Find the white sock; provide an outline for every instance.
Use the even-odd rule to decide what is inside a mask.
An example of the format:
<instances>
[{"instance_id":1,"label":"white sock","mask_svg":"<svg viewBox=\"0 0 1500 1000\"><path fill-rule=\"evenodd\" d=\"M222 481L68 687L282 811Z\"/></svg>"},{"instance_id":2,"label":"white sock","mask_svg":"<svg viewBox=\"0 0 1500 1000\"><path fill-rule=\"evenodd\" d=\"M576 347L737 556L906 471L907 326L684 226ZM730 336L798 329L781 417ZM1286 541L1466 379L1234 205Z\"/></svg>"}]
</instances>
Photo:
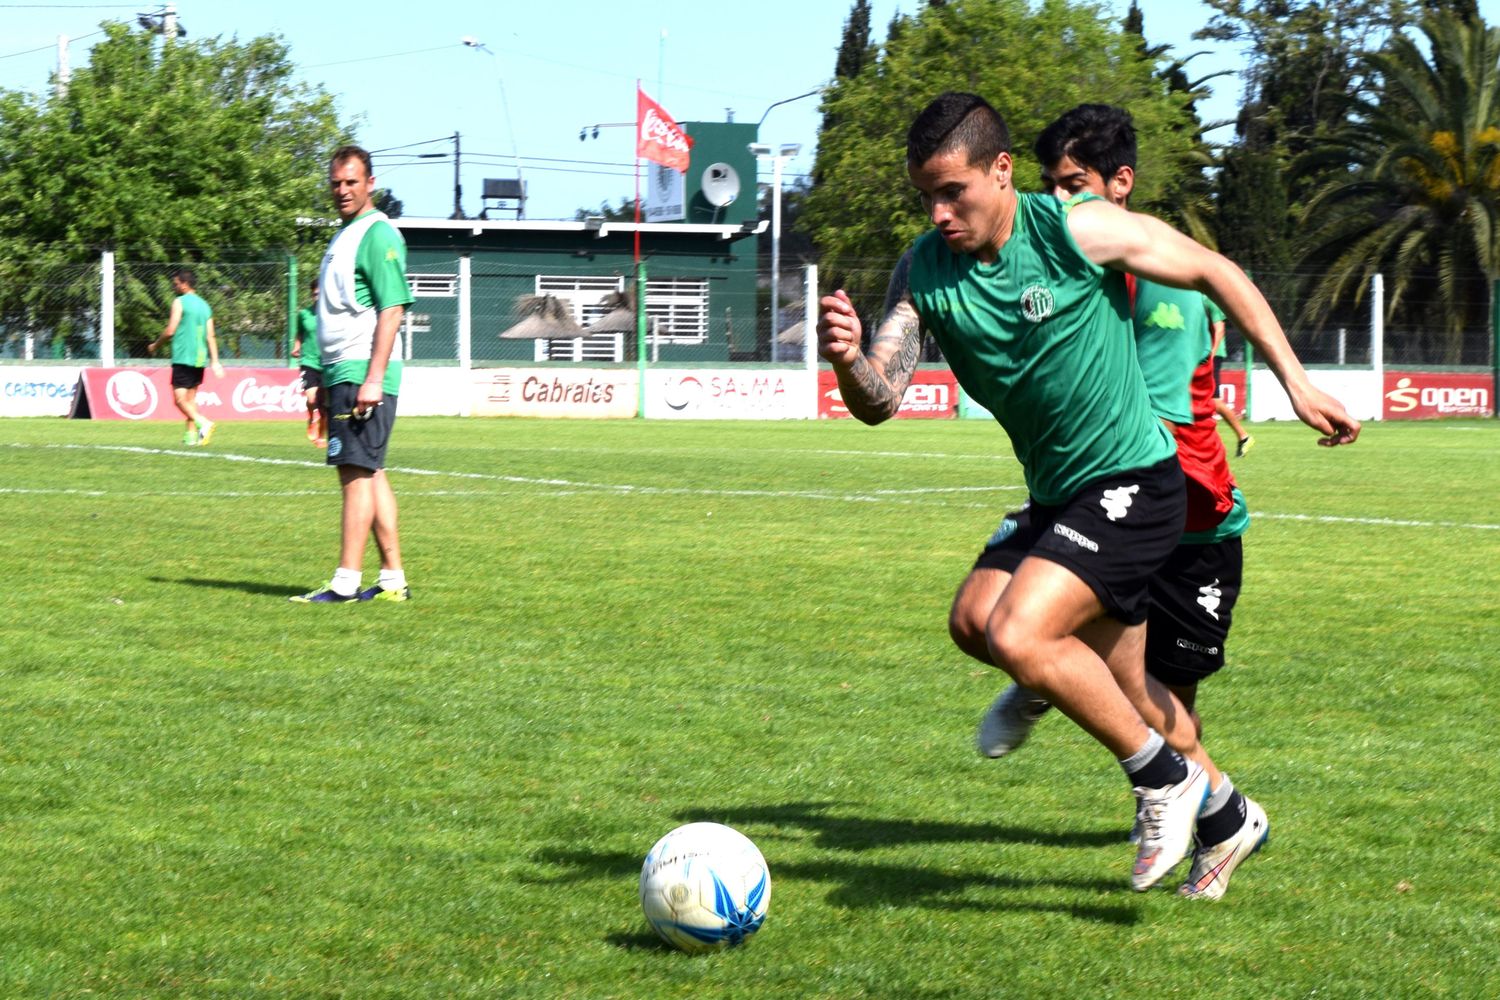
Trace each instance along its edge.
<instances>
[{"instance_id":1,"label":"white sock","mask_svg":"<svg viewBox=\"0 0 1500 1000\"><path fill-rule=\"evenodd\" d=\"M403 589L407 586L405 574L403 569L380 569L378 584L383 590L396 591Z\"/></svg>"},{"instance_id":2,"label":"white sock","mask_svg":"<svg viewBox=\"0 0 1500 1000\"><path fill-rule=\"evenodd\" d=\"M360 570L340 567L335 571L329 588L341 596L351 596L359 590L362 575Z\"/></svg>"}]
</instances>

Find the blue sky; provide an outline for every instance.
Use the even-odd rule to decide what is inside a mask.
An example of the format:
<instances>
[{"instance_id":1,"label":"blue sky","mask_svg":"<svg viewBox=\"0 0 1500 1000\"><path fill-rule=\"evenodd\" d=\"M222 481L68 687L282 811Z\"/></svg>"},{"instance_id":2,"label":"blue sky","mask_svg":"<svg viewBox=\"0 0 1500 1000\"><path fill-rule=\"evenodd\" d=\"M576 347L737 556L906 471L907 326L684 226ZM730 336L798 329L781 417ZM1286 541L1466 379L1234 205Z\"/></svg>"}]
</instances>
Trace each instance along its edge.
<instances>
[{"instance_id":1,"label":"blue sky","mask_svg":"<svg viewBox=\"0 0 1500 1000\"><path fill-rule=\"evenodd\" d=\"M477 213L482 178L513 176L518 154L530 195L528 218L571 218L576 209L627 198L634 192L632 129L602 128L597 139L578 140L581 127L633 121L635 79L678 120L760 121L762 142L802 144L802 153L786 165L789 176L811 171L818 121L816 96L772 106L817 88L829 79L850 0L757 0L744 6L708 0L439 0L425 4L371 0L358 4L276 4L246 0L177 0L178 16L189 38L282 35L304 79L337 95L341 117L355 120L360 141L373 150L403 147L409 153L452 153L454 132L462 134L464 210ZM56 36L68 34L71 65L83 65L102 19L133 20L137 12L161 9L159 4L12 3L0 0L0 88L41 91L57 67ZM378 180L403 200L407 215L447 216L453 208L453 161L434 158L378 167ZM1188 53L1207 47L1190 36L1212 13L1200 0L1141 0L1148 38ZM1240 89L1237 77L1219 78L1204 117L1233 117ZM895 10L914 11L921 0L873 0L872 28L879 39ZM1237 52L1223 48L1191 64L1195 75L1239 67ZM1122 15L1129 0L1110 0L1104 5ZM1500 0L1482 0L1481 9L1490 16ZM466 36L483 43L483 49L463 45Z\"/></svg>"}]
</instances>

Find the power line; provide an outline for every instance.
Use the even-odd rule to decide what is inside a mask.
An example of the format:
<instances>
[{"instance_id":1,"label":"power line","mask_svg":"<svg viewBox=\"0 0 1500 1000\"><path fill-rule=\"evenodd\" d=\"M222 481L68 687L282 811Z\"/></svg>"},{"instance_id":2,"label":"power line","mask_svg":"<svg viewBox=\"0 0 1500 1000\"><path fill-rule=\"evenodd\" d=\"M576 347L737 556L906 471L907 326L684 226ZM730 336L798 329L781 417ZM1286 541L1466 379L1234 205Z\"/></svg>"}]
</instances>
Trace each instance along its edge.
<instances>
[{"instance_id":1,"label":"power line","mask_svg":"<svg viewBox=\"0 0 1500 1000\"><path fill-rule=\"evenodd\" d=\"M0 59L6 59L26 55L33 54L44 51L52 51L56 49L56 43L52 43L36 48L4 55L0 55ZM90 34L73 37L69 37L69 42L84 40L105 33L101 30L92 32Z\"/></svg>"},{"instance_id":2,"label":"power line","mask_svg":"<svg viewBox=\"0 0 1500 1000\"><path fill-rule=\"evenodd\" d=\"M427 48L403 51L317 64L312 64L298 67L303 70L351 64L432 52L449 49L452 45L441 45Z\"/></svg>"}]
</instances>

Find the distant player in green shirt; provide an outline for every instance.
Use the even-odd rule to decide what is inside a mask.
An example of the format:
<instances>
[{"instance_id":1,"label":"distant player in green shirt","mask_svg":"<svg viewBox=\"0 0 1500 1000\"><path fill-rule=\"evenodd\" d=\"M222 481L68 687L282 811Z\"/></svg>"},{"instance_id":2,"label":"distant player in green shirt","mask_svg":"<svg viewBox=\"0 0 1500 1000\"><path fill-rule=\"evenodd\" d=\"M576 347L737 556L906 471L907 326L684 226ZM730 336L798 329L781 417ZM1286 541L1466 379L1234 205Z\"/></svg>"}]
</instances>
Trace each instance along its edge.
<instances>
[{"instance_id":1,"label":"distant player in green shirt","mask_svg":"<svg viewBox=\"0 0 1500 1000\"><path fill-rule=\"evenodd\" d=\"M317 299L319 291L319 281L314 277L309 286L314 301L297 313L297 329L290 355L300 360L300 372L308 413L307 436L317 447L327 447L326 416L320 404L320 390L322 385L320 355L318 343Z\"/></svg>"},{"instance_id":2,"label":"distant player in green shirt","mask_svg":"<svg viewBox=\"0 0 1500 1000\"><path fill-rule=\"evenodd\" d=\"M1221 313L1212 329L1213 337L1213 374L1215 385L1214 405L1217 416L1230 426L1237 439L1236 457L1244 457L1254 445L1254 438L1239 419L1233 408L1219 395L1217 389L1221 382L1221 370L1227 355L1225 339L1226 330L1224 317ZM1247 380L1250 375L1248 369L1246 374Z\"/></svg>"},{"instance_id":3,"label":"distant player in green shirt","mask_svg":"<svg viewBox=\"0 0 1500 1000\"><path fill-rule=\"evenodd\" d=\"M345 146L334 152L329 163L330 194L344 223L324 254L317 298L317 332L323 381L322 402L330 419L326 462L338 470L342 496L340 560L332 578L325 588L290 598L297 602L407 601L410 597L399 546L396 499L385 470L386 450L395 421L402 370L400 331L405 310L414 299L405 276L406 248L400 234L373 204L375 185L369 154L358 146ZM382 565L376 585L361 590L363 552L373 532Z\"/></svg>"},{"instance_id":4,"label":"distant player in green shirt","mask_svg":"<svg viewBox=\"0 0 1500 1000\"><path fill-rule=\"evenodd\" d=\"M1130 884L1140 892L1162 879L1188 852L1198 809L1218 771L1198 741L1190 716L1167 690L1144 674L1144 647L1149 578L1174 550L1185 519L1184 481L1172 436L1153 414L1136 356L1124 272L1209 293L1247 330L1267 343L1267 362L1284 377L1295 412L1333 444L1352 442L1360 429L1339 404L1308 382L1259 292L1233 264L1149 217L1130 214L1098 198L1065 204L1051 194L1021 195L1014 189L1008 131L1001 116L978 95L948 93L929 103L908 131L907 171L935 227L905 254L892 275L882 320L865 352L860 317L842 290L820 300L819 353L834 369L844 403L857 418L874 424L894 415L915 371L924 336L934 337L963 388L996 415L1020 459L1031 498L1027 506L1006 516L959 589L949 615L949 633L961 649L1044 696L1116 756L1134 789L1141 838Z\"/></svg>"},{"instance_id":5,"label":"distant player in green shirt","mask_svg":"<svg viewBox=\"0 0 1500 1000\"><path fill-rule=\"evenodd\" d=\"M148 346L148 354L154 354L167 341L171 341L172 383L174 403L185 418L184 445L209 445L216 425L198 412L196 404L197 391L204 379L205 363L210 365L216 377L222 378L223 370L219 362L211 306L195 292L196 278L192 269L180 268L171 275L172 286L177 295L173 302L168 323L160 337Z\"/></svg>"}]
</instances>

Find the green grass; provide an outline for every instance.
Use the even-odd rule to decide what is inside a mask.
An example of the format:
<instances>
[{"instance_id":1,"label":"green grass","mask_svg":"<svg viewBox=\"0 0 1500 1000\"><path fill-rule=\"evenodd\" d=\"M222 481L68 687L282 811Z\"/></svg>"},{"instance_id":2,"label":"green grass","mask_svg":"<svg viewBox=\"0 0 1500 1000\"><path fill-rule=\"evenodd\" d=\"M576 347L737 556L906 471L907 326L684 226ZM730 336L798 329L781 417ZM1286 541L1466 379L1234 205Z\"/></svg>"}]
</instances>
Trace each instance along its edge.
<instances>
[{"instance_id":1,"label":"green grass","mask_svg":"<svg viewBox=\"0 0 1500 1000\"><path fill-rule=\"evenodd\" d=\"M1489 997L1500 995L1495 653L1500 646L1500 427L1493 422L1371 425L1354 448L1323 450L1298 426L1257 425L1257 450L1234 466L1255 513L1229 667L1200 694L1209 751L1270 812L1274 835L1219 905L1128 891L1129 792L1115 763L1064 719L1049 716L1022 754L998 763L974 755L971 732L1002 679L950 648L944 622L951 593L1001 514L1021 500L1019 470L997 429L981 423L676 424L402 419L392 451L412 604L312 607L284 600L324 582L336 561L337 486L295 423L226 425L206 452L178 448L176 426L20 420L0 423L0 567L0 997L870 997ZM636 895L640 858L666 829L699 818L743 829L769 858L774 884L769 921L746 949L698 958L667 951L643 924Z\"/></svg>"}]
</instances>

